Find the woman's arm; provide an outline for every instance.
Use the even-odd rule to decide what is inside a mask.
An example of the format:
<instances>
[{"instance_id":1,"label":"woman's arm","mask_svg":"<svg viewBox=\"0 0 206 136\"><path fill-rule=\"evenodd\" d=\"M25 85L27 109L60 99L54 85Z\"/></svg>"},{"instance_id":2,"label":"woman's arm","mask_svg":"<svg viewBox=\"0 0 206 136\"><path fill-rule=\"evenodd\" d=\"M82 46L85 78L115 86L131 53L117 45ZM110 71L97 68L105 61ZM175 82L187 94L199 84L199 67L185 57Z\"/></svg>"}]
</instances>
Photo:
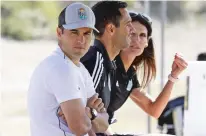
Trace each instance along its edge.
<instances>
[{"instance_id":1,"label":"woman's arm","mask_svg":"<svg viewBox=\"0 0 206 136\"><path fill-rule=\"evenodd\" d=\"M136 88L133 89L131 95L130 93L130 98L138 105L147 113L152 116L156 118L160 118L159 117L166 106L170 97L170 95L174 85L174 81L170 80L168 80L162 91L156 99L157 100L153 101L152 100L149 95L145 94L141 92L140 93L140 89ZM172 65L172 70L171 75L174 79L178 79L179 74L186 69L187 65L188 65L186 61L180 55L176 54L175 57L174 61Z\"/></svg>"},{"instance_id":2,"label":"woman's arm","mask_svg":"<svg viewBox=\"0 0 206 136\"><path fill-rule=\"evenodd\" d=\"M170 81L168 81L163 89L163 90L159 95L155 101L153 101L151 97L147 94L139 91L141 90L137 88L135 88L133 89L131 95L130 93L130 98L147 113L152 116L156 118L160 118L159 117L166 106L170 97L170 96L174 83Z\"/></svg>"}]
</instances>

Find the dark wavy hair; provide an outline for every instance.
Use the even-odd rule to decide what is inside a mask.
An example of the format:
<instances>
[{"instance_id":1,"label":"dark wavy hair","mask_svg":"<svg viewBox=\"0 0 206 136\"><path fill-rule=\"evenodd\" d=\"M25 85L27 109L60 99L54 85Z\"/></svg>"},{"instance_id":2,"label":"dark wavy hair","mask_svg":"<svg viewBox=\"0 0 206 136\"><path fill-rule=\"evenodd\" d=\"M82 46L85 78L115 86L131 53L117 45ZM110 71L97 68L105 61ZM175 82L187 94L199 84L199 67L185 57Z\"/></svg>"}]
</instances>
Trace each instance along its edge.
<instances>
[{"instance_id":1,"label":"dark wavy hair","mask_svg":"<svg viewBox=\"0 0 206 136\"><path fill-rule=\"evenodd\" d=\"M133 66L137 69L135 70L139 70L139 68L143 68L143 73L142 82L141 86L144 88L150 83L152 79L156 77L156 63L155 58L154 45L153 40L151 36L152 36L152 23L151 19L147 16L143 14L140 13L130 12L130 15L132 19L132 22L136 22L137 21L146 27L148 32L148 46L146 47L141 55L136 57L133 62L132 65ZM143 65L143 67L140 66Z\"/></svg>"}]
</instances>

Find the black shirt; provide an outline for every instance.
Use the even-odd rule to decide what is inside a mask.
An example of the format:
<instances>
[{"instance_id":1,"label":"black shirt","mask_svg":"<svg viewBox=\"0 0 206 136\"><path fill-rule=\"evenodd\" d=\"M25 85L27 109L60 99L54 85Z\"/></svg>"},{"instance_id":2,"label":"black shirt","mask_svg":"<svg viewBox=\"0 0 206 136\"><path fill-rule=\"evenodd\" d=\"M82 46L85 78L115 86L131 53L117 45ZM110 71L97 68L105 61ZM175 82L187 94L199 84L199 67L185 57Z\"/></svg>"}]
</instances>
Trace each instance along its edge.
<instances>
[{"instance_id":1,"label":"black shirt","mask_svg":"<svg viewBox=\"0 0 206 136\"><path fill-rule=\"evenodd\" d=\"M89 72L92 77L94 83L94 87L97 93L99 93L99 97L102 98L102 99L106 109L107 108L110 102L111 85L114 77L116 66L114 62L112 61L110 61L108 54L104 46L99 40L95 40L94 42L94 46L91 46L88 52L82 57L81 61Z\"/></svg>"},{"instance_id":2,"label":"black shirt","mask_svg":"<svg viewBox=\"0 0 206 136\"><path fill-rule=\"evenodd\" d=\"M127 72L126 71L125 69L122 61L120 55L118 55L115 59L116 67L117 65L115 81L113 82L112 89L110 104L107 111L110 117L110 122L113 116L115 111L119 109L125 102L129 96L132 91L132 89L140 87L140 85L137 78L136 71L132 66L129 68Z\"/></svg>"}]
</instances>

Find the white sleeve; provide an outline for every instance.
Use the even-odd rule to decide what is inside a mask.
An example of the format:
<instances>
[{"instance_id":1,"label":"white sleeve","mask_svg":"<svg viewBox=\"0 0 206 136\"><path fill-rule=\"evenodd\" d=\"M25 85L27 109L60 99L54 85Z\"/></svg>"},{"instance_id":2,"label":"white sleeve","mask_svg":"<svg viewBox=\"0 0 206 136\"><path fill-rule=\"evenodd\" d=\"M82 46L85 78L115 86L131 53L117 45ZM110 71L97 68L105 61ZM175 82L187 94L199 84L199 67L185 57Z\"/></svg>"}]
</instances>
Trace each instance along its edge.
<instances>
[{"instance_id":1,"label":"white sleeve","mask_svg":"<svg viewBox=\"0 0 206 136\"><path fill-rule=\"evenodd\" d=\"M79 85L78 75L75 70L71 70L67 69L58 70L56 67L49 72L46 82L47 86L48 84L49 92L50 92L54 95L58 102L59 103L61 103L70 100L75 99L82 98L82 96Z\"/></svg>"},{"instance_id":2,"label":"white sleeve","mask_svg":"<svg viewBox=\"0 0 206 136\"><path fill-rule=\"evenodd\" d=\"M87 98L88 98L92 97L95 93L94 84L92 78L87 70L86 69L87 76L85 77L87 77L86 81L87 91Z\"/></svg>"}]
</instances>

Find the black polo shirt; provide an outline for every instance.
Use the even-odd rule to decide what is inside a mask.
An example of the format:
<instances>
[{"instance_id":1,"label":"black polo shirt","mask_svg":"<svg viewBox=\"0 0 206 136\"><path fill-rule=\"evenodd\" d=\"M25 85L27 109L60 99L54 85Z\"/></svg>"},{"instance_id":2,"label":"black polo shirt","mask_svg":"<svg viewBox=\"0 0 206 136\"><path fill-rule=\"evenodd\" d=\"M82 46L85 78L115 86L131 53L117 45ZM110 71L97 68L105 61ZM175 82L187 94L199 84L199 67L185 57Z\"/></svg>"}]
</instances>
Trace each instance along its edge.
<instances>
[{"instance_id":1,"label":"black polo shirt","mask_svg":"<svg viewBox=\"0 0 206 136\"><path fill-rule=\"evenodd\" d=\"M94 84L95 89L98 94L99 92L99 97L102 98L102 99L106 109L107 108L110 102L110 97L112 82L114 77L116 66L114 62L112 61L110 61L108 54L104 46L99 40L95 40L94 42L94 46L91 46L88 52L82 57L81 61L89 72L92 77Z\"/></svg>"},{"instance_id":2,"label":"black polo shirt","mask_svg":"<svg viewBox=\"0 0 206 136\"><path fill-rule=\"evenodd\" d=\"M120 55L118 55L115 59L116 67L117 65L116 71L116 75L114 83L113 81L112 89L110 105L109 104L108 110L107 110L110 117L110 122L113 116L115 111L119 109L125 102L129 96L132 91L132 89L140 87L140 85L137 78L136 71L132 66L129 68L127 72L126 71L125 69L122 61Z\"/></svg>"}]
</instances>

